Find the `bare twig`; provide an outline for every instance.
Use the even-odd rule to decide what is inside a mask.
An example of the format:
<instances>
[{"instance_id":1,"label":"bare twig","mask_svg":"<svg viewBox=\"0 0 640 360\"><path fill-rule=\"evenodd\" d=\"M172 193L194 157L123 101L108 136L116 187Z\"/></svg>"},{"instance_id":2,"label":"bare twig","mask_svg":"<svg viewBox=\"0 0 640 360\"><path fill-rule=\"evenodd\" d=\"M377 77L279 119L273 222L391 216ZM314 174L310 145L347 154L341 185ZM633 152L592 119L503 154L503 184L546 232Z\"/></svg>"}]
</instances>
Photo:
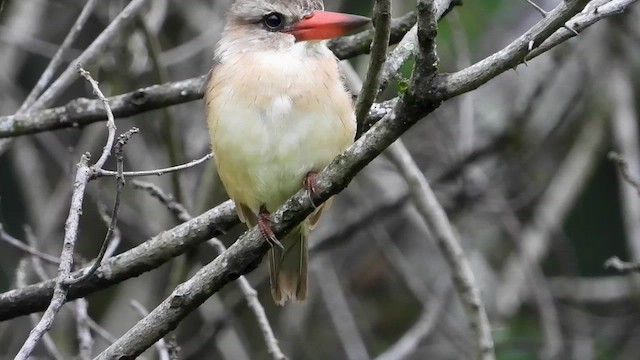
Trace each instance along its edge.
<instances>
[{"instance_id":1,"label":"bare twig","mask_svg":"<svg viewBox=\"0 0 640 360\"><path fill-rule=\"evenodd\" d=\"M629 169L629 165L626 159L621 155L612 151L608 153L608 159L615 163L621 175L628 185L630 185L638 194L640 197L640 181L636 180L631 174Z\"/></svg>"},{"instance_id":2,"label":"bare twig","mask_svg":"<svg viewBox=\"0 0 640 360\"><path fill-rule=\"evenodd\" d=\"M165 174L179 171L187 169L196 166L205 162L214 157L213 153L209 153L201 158L189 162L181 165L165 168L152 170L140 171L123 172L123 177L133 177L156 176L161 176ZM106 170L101 169L96 172L95 177L116 176L118 172Z\"/></svg>"},{"instance_id":3,"label":"bare twig","mask_svg":"<svg viewBox=\"0 0 640 360\"><path fill-rule=\"evenodd\" d=\"M117 341L117 338L110 333L96 322L96 321L89 317L90 318L86 318L88 326L98 335L107 342L110 343Z\"/></svg>"},{"instance_id":4,"label":"bare twig","mask_svg":"<svg viewBox=\"0 0 640 360\"><path fill-rule=\"evenodd\" d=\"M29 336L16 356L18 360L27 360L35 347L42 337L51 327L56 315L66 301L69 286L67 282L73 266L73 255L78 233L79 223L86 187L91 178L93 170L88 166L89 154L84 154L78 164L69 213L65 226L64 242L53 295L49 304L42 318L35 328L30 332ZM95 93L101 100L107 111L109 119L107 123L108 133L107 146L105 146L101 155L93 167L101 168L109 156L115 137L116 126L108 102L100 90L97 84L85 70L78 65L78 72L89 81Z\"/></svg>"},{"instance_id":5,"label":"bare twig","mask_svg":"<svg viewBox=\"0 0 640 360\"><path fill-rule=\"evenodd\" d=\"M99 252L91 267L79 277L67 279L67 285L73 285L81 282L91 277L102 263L109 247L117 226L117 222L120 204L120 197L125 184L125 178L123 174L124 164L124 157L123 148L133 135L139 131L136 127L120 135L117 142L114 147L114 151L117 165L116 186L115 198L106 234Z\"/></svg>"},{"instance_id":6,"label":"bare twig","mask_svg":"<svg viewBox=\"0 0 640 360\"><path fill-rule=\"evenodd\" d=\"M627 273L640 273L640 263L629 262L625 262L619 259L619 258L615 256L610 258L603 264L606 269L613 269L620 272Z\"/></svg>"},{"instance_id":7,"label":"bare twig","mask_svg":"<svg viewBox=\"0 0 640 360\"><path fill-rule=\"evenodd\" d=\"M57 265L60 264L60 259L50 255L42 252L36 249L31 246L25 244L21 241L15 238L6 232L0 223L0 239L19 250L43 260L49 263Z\"/></svg>"},{"instance_id":8,"label":"bare twig","mask_svg":"<svg viewBox=\"0 0 640 360\"><path fill-rule=\"evenodd\" d=\"M413 326L395 343L378 356L375 360L400 360L409 358L412 353L416 350L422 341L428 337L436 325L441 314L447 306L452 288L450 285L446 285L444 289L441 290L435 295L435 299L431 305L424 308L420 316L415 322Z\"/></svg>"},{"instance_id":9,"label":"bare twig","mask_svg":"<svg viewBox=\"0 0 640 360\"><path fill-rule=\"evenodd\" d=\"M533 1L531 0L524 0L526 1L532 6L544 17L546 17L548 14L548 12L543 9Z\"/></svg>"},{"instance_id":10,"label":"bare twig","mask_svg":"<svg viewBox=\"0 0 640 360\"><path fill-rule=\"evenodd\" d=\"M373 21L375 28L375 33L373 41L368 71L361 91L358 97L355 110L358 127L358 133L362 132L362 127L365 119L369 111L377 96L380 83L380 75L387 56L387 53L391 31L391 0L375 0Z\"/></svg>"},{"instance_id":11,"label":"bare twig","mask_svg":"<svg viewBox=\"0 0 640 360\"><path fill-rule=\"evenodd\" d=\"M583 12L567 22L564 28L560 29L534 49L527 55L525 60L530 60L548 51L559 44L575 36L588 27L605 18L623 13L627 8L639 0L611 0L606 3L596 7L586 6Z\"/></svg>"},{"instance_id":12,"label":"bare twig","mask_svg":"<svg viewBox=\"0 0 640 360\"><path fill-rule=\"evenodd\" d=\"M135 18L135 15L139 13L142 8L149 0L133 0L122 11L89 46L60 76L42 95L31 107L30 110L40 110L50 105L76 78L76 73L75 64L80 64L91 63L99 56L111 42L113 37L117 35L125 26L128 22Z\"/></svg>"},{"instance_id":13,"label":"bare twig","mask_svg":"<svg viewBox=\"0 0 640 360\"><path fill-rule=\"evenodd\" d=\"M385 154L394 164L407 181L412 195L411 199L425 222L432 232L452 272L455 287L461 300L465 307L470 325L474 333L480 359L494 359L493 343L490 324L480 295L480 291L467 258L451 224L422 173L405 147L397 143L389 147Z\"/></svg>"},{"instance_id":14,"label":"bare twig","mask_svg":"<svg viewBox=\"0 0 640 360\"><path fill-rule=\"evenodd\" d=\"M175 200L172 195L166 193L158 186L154 184L137 180L133 180L132 184L134 188L139 189L145 190L153 197L157 199L171 211L171 212L179 221L184 222L188 221L192 219L192 217L188 211L185 206Z\"/></svg>"},{"instance_id":15,"label":"bare twig","mask_svg":"<svg viewBox=\"0 0 640 360\"><path fill-rule=\"evenodd\" d=\"M613 144L621 153L610 152L607 157L616 164L619 171L618 184L621 212L626 238L626 243L629 250L631 260L635 262L640 261L640 198L640 183L638 179L640 175L640 149L637 107L635 99L636 93L631 73L623 63L618 63L616 67L612 68L612 73L610 79L610 99L612 116L611 129ZM638 278L634 276L634 282L638 285Z\"/></svg>"},{"instance_id":16,"label":"bare twig","mask_svg":"<svg viewBox=\"0 0 640 360\"><path fill-rule=\"evenodd\" d=\"M88 313L88 304L87 300L82 298L77 300L75 304L76 306L75 310L76 314L76 327L77 331L79 352L77 357L81 360L88 360L92 358L92 352L94 340L91 334L90 327L88 321L89 318Z\"/></svg>"},{"instance_id":17,"label":"bare twig","mask_svg":"<svg viewBox=\"0 0 640 360\"><path fill-rule=\"evenodd\" d=\"M355 318L350 308L345 294L342 288L334 267L329 257L326 254L321 260L317 262L314 268L314 273L317 278L322 298L329 310L328 312L336 331L338 339L341 341L346 354L346 358L352 360L359 360L370 359L366 346L357 326Z\"/></svg>"},{"instance_id":18,"label":"bare twig","mask_svg":"<svg viewBox=\"0 0 640 360\"><path fill-rule=\"evenodd\" d=\"M72 27L36 84L27 97L18 111L20 113L28 111L52 80L55 73L63 62L65 56L73 43L79 34L98 3L98 0L88 0Z\"/></svg>"},{"instance_id":19,"label":"bare twig","mask_svg":"<svg viewBox=\"0 0 640 360\"><path fill-rule=\"evenodd\" d=\"M527 280L533 266L541 260L549 248L551 235L560 225L565 218L590 175L595 165L594 159L598 155L604 140L604 125L602 119L596 119L584 126L572 148L560 166L555 177L545 191L535 210L532 219L522 232L520 244L523 245L518 253L509 257L503 268L502 275L502 282L497 291L497 307L500 314L509 318L517 310L524 298L528 293L528 285Z\"/></svg>"},{"instance_id":20,"label":"bare twig","mask_svg":"<svg viewBox=\"0 0 640 360\"><path fill-rule=\"evenodd\" d=\"M116 226L114 226L113 233L110 240L104 255L103 258L108 260L114 254L119 246L122 239L120 229ZM112 221L112 217L108 212L107 207L102 202L98 202L98 211L101 218L107 227L108 228ZM102 260L101 263L105 263Z\"/></svg>"},{"instance_id":21,"label":"bare twig","mask_svg":"<svg viewBox=\"0 0 640 360\"><path fill-rule=\"evenodd\" d=\"M73 265L73 252L77 236L80 215L86 186L91 176L91 172L88 165L89 157L85 153L82 157L78 165L69 215L65 224L65 233L62 253L60 259L60 265L58 271L58 275L56 279L54 292L48 307L40 321L30 333L29 336L16 356L16 360L27 360L37 344L44 335L51 327L54 320L55 316L65 302L68 288L65 283L69 276Z\"/></svg>"},{"instance_id":22,"label":"bare twig","mask_svg":"<svg viewBox=\"0 0 640 360\"><path fill-rule=\"evenodd\" d=\"M46 351L50 357L56 360L63 360L64 358L61 354L57 346L50 335L45 333L42 339L44 347ZM22 287L26 286L26 282L27 266L28 262L27 258L23 258L19 263L16 272L16 284L18 287ZM41 320L37 314L30 314L30 320L33 326L37 326L40 321ZM38 261L35 257L31 257L32 261Z\"/></svg>"}]
</instances>

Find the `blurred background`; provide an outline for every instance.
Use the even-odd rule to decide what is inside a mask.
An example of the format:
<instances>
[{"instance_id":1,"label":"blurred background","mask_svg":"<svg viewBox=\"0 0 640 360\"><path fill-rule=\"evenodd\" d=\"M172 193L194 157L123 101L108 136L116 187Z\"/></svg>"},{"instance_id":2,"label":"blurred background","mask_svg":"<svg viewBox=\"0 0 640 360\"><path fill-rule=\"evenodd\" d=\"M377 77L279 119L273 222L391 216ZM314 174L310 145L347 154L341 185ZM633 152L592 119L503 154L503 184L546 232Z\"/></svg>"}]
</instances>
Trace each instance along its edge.
<instances>
[{"instance_id":1,"label":"blurred background","mask_svg":"<svg viewBox=\"0 0 640 360\"><path fill-rule=\"evenodd\" d=\"M611 149L623 154L634 177L640 176L640 153L637 130L640 77L640 9L636 8L596 24L578 37L532 61L502 75L477 90L449 101L402 137L453 221L471 263L490 317L498 359L638 359L640 351L640 316L638 279L602 267L610 256L640 261L640 197L620 176L615 164L606 158ZM277 308L270 299L266 262L247 277L257 290L284 352L292 359L473 359L474 347L466 317L452 285L449 268L410 200L405 182L387 160L380 158L367 167L336 200L333 207L312 237L310 295L306 303ZM108 97L144 87L206 74L231 0L154 0L95 63L85 64ZM107 137L103 122L80 128L72 128L16 138L0 155L0 223L6 233L25 240L28 225L40 250L59 257L76 164L86 150L98 156ZM39 77L86 3L79 0L4 0L0 18L0 115L14 114ZM541 14L523 0L466 1L441 21L438 42L441 72L459 70L501 49L540 20ZM237 286L230 284L188 317L174 333L181 359L269 359L262 335ZM126 148L126 170L159 169L201 157L210 151L201 100L118 120L119 133L136 125L141 131ZM216 256L214 251L204 246L155 270L88 297L89 316L109 334L95 335L95 355L136 323L140 315L129 305L132 299L152 310L180 283ZM127 183L119 216L120 253L177 224L169 211L155 199ZM199 214L227 199L211 162L178 173L140 179L156 184L182 202L192 214ZM76 253L89 260L97 254L106 229L100 210L112 206L116 182L110 177L89 183ZM23 253L0 241L0 292L40 280ZM71 62L129 2L113 0L99 4L65 60ZM78 353L73 305L69 303L57 318L50 336L64 359L71 359ZM29 316L0 323L0 358L13 357L33 326ZM327 9L370 15L373 1L324 0ZM60 106L77 97L94 97L85 81L78 81L55 103ZM394 16L415 10L414 0L395 0ZM367 56L348 60L361 76L366 72ZM245 229L239 226L221 240L230 245ZM542 8L551 10L560 0L537 0ZM34 358L52 358L42 346ZM382 95L386 100L398 94L395 86ZM55 276L56 268L47 266L48 277ZM153 349L144 354L149 360L156 356ZM409 77L412 63L402 69Z\"/></svg>"}]
</instances>

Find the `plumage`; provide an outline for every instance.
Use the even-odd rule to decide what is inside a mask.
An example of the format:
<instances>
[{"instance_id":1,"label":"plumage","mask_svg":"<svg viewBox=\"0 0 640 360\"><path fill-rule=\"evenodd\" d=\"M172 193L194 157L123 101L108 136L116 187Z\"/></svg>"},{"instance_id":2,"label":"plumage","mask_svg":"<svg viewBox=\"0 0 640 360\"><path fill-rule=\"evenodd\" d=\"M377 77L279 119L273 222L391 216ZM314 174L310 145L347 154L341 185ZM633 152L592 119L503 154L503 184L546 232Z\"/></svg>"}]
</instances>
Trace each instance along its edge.
<instances>
[{"instance_id":1,"label":"plumage","mask_svg":"<svg viewBox=\"0 0 640 360\"><path fill-rule=\"evenodd\" d=\"M283 0L239 0L232 7L228 24L216 52L216 65L209 77L205 96L207 119L218 172L228 194L236 203L240 219L251 227L257 224L261 211L273 212L302 187L306 175L310 172L319 172L336 156L349 146L354 140L356 125L352 102L342 82L337 60L322 41L299 41L289 33L268 31L252 21L275 11L287 15L292 25L323 6L321 1ZM309 228L316 223L322 210L322 206L313 215L290 233L282 242L284 249L273 247L269 255L272 293L276 303L283 304L288 300L304 300L307 292L307 240Z\"/></svg>"}]
</instances>

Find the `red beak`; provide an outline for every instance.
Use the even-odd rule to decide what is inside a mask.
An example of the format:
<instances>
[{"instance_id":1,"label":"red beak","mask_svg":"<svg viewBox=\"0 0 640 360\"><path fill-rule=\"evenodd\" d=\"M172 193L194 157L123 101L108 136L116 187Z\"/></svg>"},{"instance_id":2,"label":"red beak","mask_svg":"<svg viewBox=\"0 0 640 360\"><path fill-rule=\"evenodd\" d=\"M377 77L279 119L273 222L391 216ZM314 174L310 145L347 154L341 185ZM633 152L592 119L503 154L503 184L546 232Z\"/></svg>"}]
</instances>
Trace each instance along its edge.
<instances>
[{"instance_id":1,"label":"red beak","mask_svg":"<svg viewBox=\"0 0 640 360\"><path fill-rule=\"evenodd\" d=\"M361 27L367 24L371 21L368 17L324 11L314 11L310 17L300 20L292 27L285 32L293 34L297 41L324 40L342 36L346 34L350 31Z\"/></svg>"}]
</instances>

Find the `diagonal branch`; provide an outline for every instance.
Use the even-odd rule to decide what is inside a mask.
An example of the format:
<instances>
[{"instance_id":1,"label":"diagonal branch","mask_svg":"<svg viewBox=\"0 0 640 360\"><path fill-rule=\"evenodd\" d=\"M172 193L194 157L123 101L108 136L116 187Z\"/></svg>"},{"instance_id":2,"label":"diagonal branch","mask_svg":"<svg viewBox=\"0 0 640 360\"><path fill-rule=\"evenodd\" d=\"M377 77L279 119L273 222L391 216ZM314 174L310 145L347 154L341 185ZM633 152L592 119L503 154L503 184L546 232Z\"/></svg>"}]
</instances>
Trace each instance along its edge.
<instances>
[{"instance_id":1,"label":"diagonal branch","mask_svg":"<svg viewBox=\"0 0 640 360\"><path fill-rule=\"evenodd\" d=\"M381 79L381 72L386 61L391 29L391 0L376 0L374 7L374 13L373 22L376 30L372 46L371 55L367 74L361 91L357 99L355 112L357 121L358 133L362 133L362 127L372 105L376 99L378 92Z\"/></svg>"}]
</instances>

